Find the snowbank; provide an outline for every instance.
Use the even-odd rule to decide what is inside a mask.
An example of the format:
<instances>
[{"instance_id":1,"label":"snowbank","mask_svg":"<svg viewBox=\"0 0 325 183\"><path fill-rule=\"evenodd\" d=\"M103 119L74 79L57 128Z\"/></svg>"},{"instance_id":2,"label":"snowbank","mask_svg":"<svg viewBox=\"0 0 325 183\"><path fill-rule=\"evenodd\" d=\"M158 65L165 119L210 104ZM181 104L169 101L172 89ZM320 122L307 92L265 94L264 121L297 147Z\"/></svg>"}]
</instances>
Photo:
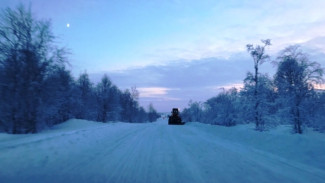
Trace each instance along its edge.
<instances>
[{"instance_id":1,"label":"snowbank","mask_svg":"<svg viewBox=\"0 0 325 183\"><path fill-rule=\"evenodd\" d=\"M254 124L239 125L232 127L217 126L215 125L197 123L193 123L189 125L202 129L205 133L214 134L221 138L228 140L232 143L238 143L238 144L253 148L256 150L261 150L265 152L269 152L270 154L277 155L286 159L289 161L293 161L310 164L321 169L325 169L325 134L314 131L311 129L306 129L305 134L295 134L291 133L293 127L289 125L281 125L268 131L263 132L255 131L254 128L255 128Z\"/></svg>"}]
</instances>

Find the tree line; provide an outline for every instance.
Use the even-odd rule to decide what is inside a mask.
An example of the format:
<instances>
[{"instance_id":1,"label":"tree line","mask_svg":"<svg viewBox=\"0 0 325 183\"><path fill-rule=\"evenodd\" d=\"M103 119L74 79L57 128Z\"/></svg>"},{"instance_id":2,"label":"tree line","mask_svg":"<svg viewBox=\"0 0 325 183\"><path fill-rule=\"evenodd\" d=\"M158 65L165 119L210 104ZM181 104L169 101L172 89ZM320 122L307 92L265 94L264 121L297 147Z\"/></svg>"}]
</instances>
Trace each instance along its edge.
<instances>
[{"instance_id":1,"label":"tree line","mask_svg":"<svg viewBox=\"0 0 325 183\"><path fill-rule=\"evenodd\" d=\"M190 102L188 107L182 111L182 116L185 121L197 121L217 125L232 126L239 124L254 122L256 130L262 131L280 124L292 124L294 133L303 133L304 127L311 127L320 131L325 131L325 91L315 89L315 84L323 83L323 70L319 63L311 61L298 45L290 46L281 51L277 57L273 62L276 67L276 72L273 77L259 72L259 66L265 62L270 60L270 56L265 53L267 47L271 45L271 40L262 40L263 45L255 45L248 44L246 47L254 62L254 73L248 72L243 82L243 87L240 91L235 88L223 91L216 96L209 99L203 103L199 102Z\"/></svg>"},{"instance_id":2,"label":"tree line","mask_svg":"<svg viewBox=\"0 0 325 183\"><path fill-rule=\"evenodd\" d=\"M72 77L70 72L66 67L68 63L68 51L64 48L58 47L55 43L56 38L51 31L51 26L50 21L37 20L32 15L31 11L21 5L14 9L7 8L1 13L0 30L0 129L12 134L27 133L35 133L42 129L46 128L65 121L72 118L92 120L101 122L114 121L137 122L154 121L160 116L150 104L148 111L139 106L138 99L139 93L134 86L129 90L122 91L113 84L107 75L103 76L101 81L96 85L91 82L87 73L83 73L76 80Z\"/></svg>"}]
</instances>

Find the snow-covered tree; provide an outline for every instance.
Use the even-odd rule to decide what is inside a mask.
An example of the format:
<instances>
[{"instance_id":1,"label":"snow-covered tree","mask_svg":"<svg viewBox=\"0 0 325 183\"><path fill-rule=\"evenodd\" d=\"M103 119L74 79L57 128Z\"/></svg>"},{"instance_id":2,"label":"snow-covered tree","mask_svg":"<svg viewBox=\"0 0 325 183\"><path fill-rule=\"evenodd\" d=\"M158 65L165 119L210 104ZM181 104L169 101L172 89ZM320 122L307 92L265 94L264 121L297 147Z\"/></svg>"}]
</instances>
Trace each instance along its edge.
<instances>
[{"instance_id":1,"label":"snow-covered tree","mask_svg":"<svg viewBox=\"0 0 325 183\"><path fill-rule=\"evenodd\" d=\"M153 107L154 106L149 107L149 111L147 114L145 111L142 107L139 106L138 99L139 93L134 86L133 88L132 86L131 91L127 88L124 92L120 93L120 118L122 121L129 122L143 122L147 121L149 116L147 115L151 115L151 119L149 120L156 120L156 119L161 116L157 116L156 111Z\"/></svg>"},{"instance_id":2,"label":"snow-covered tree","mask_svg":"<svg viewBox=\"0 0 325 183\"><path fill-rule=\"evenodd\" d=\"M105 122L108 121L114 121L118 119L119 109L119 93L118 95L119 90L113 85L107 75L104 75L101 81L97 86L96 88L97 94L97 108L98 110L97 121Z\"/></svg>"},{"instance_id":3,"label":"snow-covered tree","mask_svg":"<svg viewBox=\"0 0 325 183\"><path fill-rule=\"evenodd\" d=\"M153 122L157 120L160 116L154 108L152 104L150 102L148 109L148 120L149 122Z\"/></svg>"},{"instance_id":4,"label":"snow-covered tree","mask_svg":"<svg viewBox=\"0 0 325 183\"><path fill-rule=\"evenodd\" d=\"M199 102L193 102L191 99L188 105L188 108L186 108L182 111L181 116L183 121L190 122L195 122L202 121L203 113L203 107L201 103Z\"/></svg>"},{"instance_id":5,"label":"snow-covered tree","mask_svg":"<svg viewBox=\"0 0 325 183\"><path fill-rule=\"evenodd\" d=\"M143 107L139 107L137 111L136 116L133 117L135 117L135 121L138 122L144 122L149 121L148 118L149 114L147 113Z\"/></svg>"},{"instance_id":6,"label":"snow-covered tree","mask_svg":"<svg viewBox=\"0 0 325 183\"><path fill-rule=\"evenodd\" d=\"M238 109L237 102L238 94L237 90L234 88L230 90L220 93L215 97L208 99L205 103L206 107L205 112L205 120L204 118L205 123L209 123L218 125L229 126L235 126L238 120Z\"/></svg>"},{"instance_id":7,"label":"snow-covered tree","mask_svg":"<svg viewBox=\"0 0 325 183\"><path fill-rule=\"evenodd\" d=\"M31 11L26 10L22 5L15 9L8 8L2 12L0 23L0 66L1 70L0 81L0 117L3 121L6 131L10 133L27 133L29 132L36 133L38 125L40 123L39 114L43 112L44 108L39 108L45 99L40 97L43 93L48 91L43 90L44 81L51 71L58 65L62 66L66 60L65 56L66 52L64 49L59 49L53 44L54 38L50 28L50 22L37 20L33 17Z\"/></svg>"},{"instance_id":8,"label":"snow-covered tree","mask_svg":"<svg viewBox=\"0 0 325 183\"><path fill-rule=\"evenodd\" d=\"M279 96L278 102L282 104L282 112L284 112L287 119L293 123L294 128L294 132L299 133L303 133L302 125L307 119L303 117L306 116L305 108L304 106L307 98L310 97L313 91L313 84L319 83L323 81L322 77L323 73L323 70L317 62L311 62L305 54L301 50L298 46L291 46L282 51L282 52L278 58L278 68L275 77L275 82Z\"/></svg>"},{"instance_id":9,"label":"snow-covered tree","mask_svg":"<svg viewBox=\"0 0 325 183\"><path fill-rule=\"evenodd\" d=\"M246 77L244 80L244 86L240 93L240 103L239 107L240 109L239 114L244 122L248 122L252 121L256 119L256 113L255 109L257 110L259 125L259 130L263 130L268 126L272 126L275 124L272 124L275 120L276 107L274 103L275 99L275 95L274 86L273 82L267 74L259 74L258 79L258 84L256 88L255 77L252 73L248 72ZM256 104L256 96L258 103L258 108L255 108ZM255 95L255 91L257 89L259 95Z\"/></svg>"},{"instance_id":10,"label":"snow-covered tree","mask_svg":"<svg viewBox=\"0 0 325 183\"><path fill-rule=\"evenodd\" d=\"M310 96L309 99L306 105L306 108L309 119L308 124L308 126L312 127L317 130L323 132L325 132L325 117L324 113L325 109L325 91L323 90L315 90L311 98Z\"/></svg>"},{"instance_id":11,"label":"snow-covered tree","mask_svg":"<svg viewBox=\"0 0 325 183\"><path fill-rule=\"evenodd\" d=\"M96 99L95 90L93 84L89 79L89 75L86 72L81 74L75 83L74 96L74 106L73 111L75 118L79 119L96 120L97 118L97 112L96 107L97 103Z\"/></svg>"},{"instance_id":12,"label":"snow-covered tree","mask_svg":"<svg viewBox=\"0 0 325 183\"><path fill-rule=\"evenodd\" d=\"M42 90L44 91L41 96L42 102L40 106L40 111L39 118L44 123L39 125L51 126L56 124L61 123L69 119L74 117L73 114L74 105L73 101L74 91L74 81L69 71L68 71L63 67L59 67L52 70L50 74L46 78L43 85Z\"/></svg>"},{"instance_id":13,"label":"snow-covered tree","mask_svg":"<svg viewBox=\"0 0 325 183\"><path fill-rule=\"evenodd\" d=\"M254 117L257 131L258 130L263 130L263 126L260 125L261 121L259 111L260 113L259 104L260 106L259 96L258 96L260 92L258 90L258 86L259 82L258 78L259 74L259 65L264 63L269 57L265 52L266 47L271 45L271 43L270 39L265 39L267 40L262 40L263 45L258 45L254 47L252 44L246 44L247 50L251 55L253 59L254 63L254 70L255 72L253 80L254 82L255 87L254 92L254 110L255 114Z\"/></svg>"},{"instance_id":14,"label":"snow-covered tree","mask_svg":"<svg viewBox=\"0 0 325 183\"><path fill-rule=\"evenodd\" d=\"M128 89L124 91L121 96L121 108L122 106L121 115L121 119L122 121L131 122L135 122L135 118L136 110L138 106L138 103L133 99L132 95Z\"/></svg>"}]
</instances>

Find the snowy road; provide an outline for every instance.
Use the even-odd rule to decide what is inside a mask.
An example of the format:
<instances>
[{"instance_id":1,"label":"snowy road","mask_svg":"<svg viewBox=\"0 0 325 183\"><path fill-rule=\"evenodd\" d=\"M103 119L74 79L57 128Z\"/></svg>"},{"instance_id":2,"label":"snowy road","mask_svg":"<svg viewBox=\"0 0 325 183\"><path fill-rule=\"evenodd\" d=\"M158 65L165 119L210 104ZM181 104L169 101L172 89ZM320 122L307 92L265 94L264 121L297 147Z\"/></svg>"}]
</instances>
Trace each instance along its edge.
<instances>
[{"instance_id":1,"label":"snowy road","mask_svg":"<svg viewBox=\"0 0 325 183\"><path fill-rule=\"evenodd\" d=\"M102 124L75 120L68 123L72 126L79 122L87 124L85 127L60 129L34 135L11 136L6 134L0 134L0 182L107 182L111 183L118 182L159 182L163 183L174 182L186 183L215 182L302 182L325 183L325 173L323 165L324 156L316 157L316 161L322 162L310 163L308 157L297 158L301 152L297 152L291 159L284 154L267 151L259 145L253 145L250 141L246 142L242 139L234 140L227 136L226 128L200 124L190 124L182 126L168 126L165 121L149 124L130 124L122 123ZM324 148L317 151L325 152ZM315 159L312 155L309 159Z\"/></svg>"}]
</instances>

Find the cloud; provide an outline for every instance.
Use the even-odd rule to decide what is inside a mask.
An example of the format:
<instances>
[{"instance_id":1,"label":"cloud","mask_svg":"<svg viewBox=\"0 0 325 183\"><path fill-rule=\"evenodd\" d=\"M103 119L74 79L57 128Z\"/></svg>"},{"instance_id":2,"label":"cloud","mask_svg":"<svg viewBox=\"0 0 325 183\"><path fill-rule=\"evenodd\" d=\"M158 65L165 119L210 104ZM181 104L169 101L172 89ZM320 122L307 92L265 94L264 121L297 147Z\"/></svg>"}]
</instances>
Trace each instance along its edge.
<instances>
[{"instance_id":1,"label":"cloud","mask_svg":"<svg viewBox=\"0 0 325 183\"><path fill-rule=\"evenodd\" d=\"M229 81L236 81L240 80L245 76L247 71L253 70L253 63L248 54L241 54L235 55L228 59L216 58L208 58L190 61L186 60L171 61L164 65L154 65L138 68L133 68L118 72L112 71L108 72L108 74L114 82L119 83L120 86L125 87L136 86L140 88L155 88L152 86L159 86L160 92L164 91L165 92L172 88L197 88L214 85L224 85L229 83Z\"/></svg>"},{"instance_id":2,"label":"cloud","mask_svg":"<svg viewBox=\"0 0 325 183\"><path fill-rule=\"evenodd\" d=\"M209 89L215 90L215 91L219 92L224 90L228 90L234 88L238 89L236 90L241 90L244 86L245 85L241 82L239 83L230 83L225 85L221 85L206 87Z\"/></svg>"},{"instance_id":3,"label":"cloud","mask_svg":"<svg viewBox=\"0 0 325 183\"><path fill-rule=\"evenodd\" d=\"M322 37L316 37L302 44L303 46L308 48L313 49L316 51L323 52L321 53L325 54L325 36L320 36ZM325 30L325 25L324 28L323 30Z\"/></svg>"},{"instance_id":4,"label":"cloud","mask_svg":"<svg viewBox=\"0 0 325 183\"><path fill-rule=\"evenodd\" d=\"M315 84L314 87L316 89L321 90L325 90L325 84Z\"/></svg>"},{"instance_id":5,"label":"cloud","mask_svg":"<svg viewBox=\"0 0 325 183\"><path fill-rule=\"evenodd\" d=\"M153 65L137 68L132 68L124 70L107 72L113 83L116 83L118 87L124 89L136 86L140 93L140 103L145 106L146 106L150 103L154 103L159 111L168 111L173 107L183 108L187 106L188 101L192 100L197 101L204 101L216 95L221 91L216 90L216 86L221 87L228 88L232 86L239 86L246 73L253 70L253 62L247 53L234 54L234 55L227 59L223 58L207 58L196 60L183 60L171 61L162 65ZM104 73L97 73L95 74L90 74L91 79L98 82Z\"/></svg>"},{"instance_id":6,"label":"cloud","mask_svg":"<svg viewBox=\"0 0 325 183\"><path fill-rule=\"evenodd\" d=\"M253 62L245 49L245 45L249 43L256 44L261 44L260 40L268 38L272 39L272 46L266 50L275 60L276 54L287 46L295 44L301 44L304 51L311 54L311 59L325 65L325 32L325 16L323 9L325 1L312 0L308 1L302 0L291 1L273 0L261 3L257 0L250 1L219 1L203 7L204 13L197 11L196 5L191 4L187 13L183 12L182 16L172 14L168 18L170 24L166 24L166 31L168 26L175 28L155 37L152 37L138 48L139 57L130 59L140 65L138 61L144 64L140 67L126 68L118 71L112 70L107 73L120 88L128 88L132 86L137 86L140 92L140 101L144 104L151 102L155 104L160 111L169 111L170 106L184 108L189 100L204 101L220 92L220 88L241 87L247 72L253 70ZM268 73L271 77L276 70L271 64L266 63L260 66L260 73ZM190 4L178 0L175 4ZM197 13L193 15L192 9Z\"/></svg>"},{"instance_id":7,"label":"cloud","mask_svg":"<svg viewBox=\"0 0 325 183\"><path fill-rule=\"evenodd\" d=\"M119 88L126 89L136 85L140 92L140 103L146 106L150 103L156 104L159 111L168 111L171 106L182 108L186 107L188 100L200 101L204 101L216 95L222 91L221 88L228 89L235 87L239 90L242 86L242 82L248 71L253 72L253 62L250 56L245 50L241 52L233 53L227 58L213 57L190 60L182 59L170 61L153 65L149 65L140 67L133 67L121 70L110 71L106 72L111 79ZM316 37L301 44L302 50L310 55L310 60L319 62L324 68L325 64L325 54L323 50L325 47L324 37ZM265 63L260 66L260 73L267 73L272 77L276 71L273 65L269 63ZM93 81L98 82L105 72L90 74ZM271 55L271 60L275 60L277 53L270 53L270 49L266 51ZM286 47L280 47L277 49L283 49Z\"/></svg>"},{"instance_id":8,"label":"cloud","mask_svg":"<svg viewBox=\"0 0 325 183\"><path fill-rule=\"evenodd\" d=\"M308 1L303 0L289 1L273 0L262 3L258 0L250 1L228 1L216 3L211 3L206 9L208 16L200 17L199 21L195 16L185 18L190 19L191 25L186 33L182 32L181 36L177 31L167 41L161 41L147 49L147 53L144 57L150 60L155 60L161 62L172 60L187 59L187 60L202 59L210 57L220 57L227 58L237 52L245 50L245 45L249 43L259 43L260 39L271 38L273 46L270 49L275 53L289 45L302 43L317 37L325 36L325 15L322 8L325 7L325 1L314 0Z\"/></svg>"},{"instance_id":9,"label":"cloud","mask_svg":"<svg viewBox=\"0 0 325 183\"><path fill-rule=\"evenodd\" d=\"M168 93L168 91L173 90L180 90L178 89L167 88L161 87L141 87L137 88L140 93L140 97L145 98L161 98L165 97ZM174 100L176 99L172 99L170 100Z\"/></svg>"}]
</instances>

